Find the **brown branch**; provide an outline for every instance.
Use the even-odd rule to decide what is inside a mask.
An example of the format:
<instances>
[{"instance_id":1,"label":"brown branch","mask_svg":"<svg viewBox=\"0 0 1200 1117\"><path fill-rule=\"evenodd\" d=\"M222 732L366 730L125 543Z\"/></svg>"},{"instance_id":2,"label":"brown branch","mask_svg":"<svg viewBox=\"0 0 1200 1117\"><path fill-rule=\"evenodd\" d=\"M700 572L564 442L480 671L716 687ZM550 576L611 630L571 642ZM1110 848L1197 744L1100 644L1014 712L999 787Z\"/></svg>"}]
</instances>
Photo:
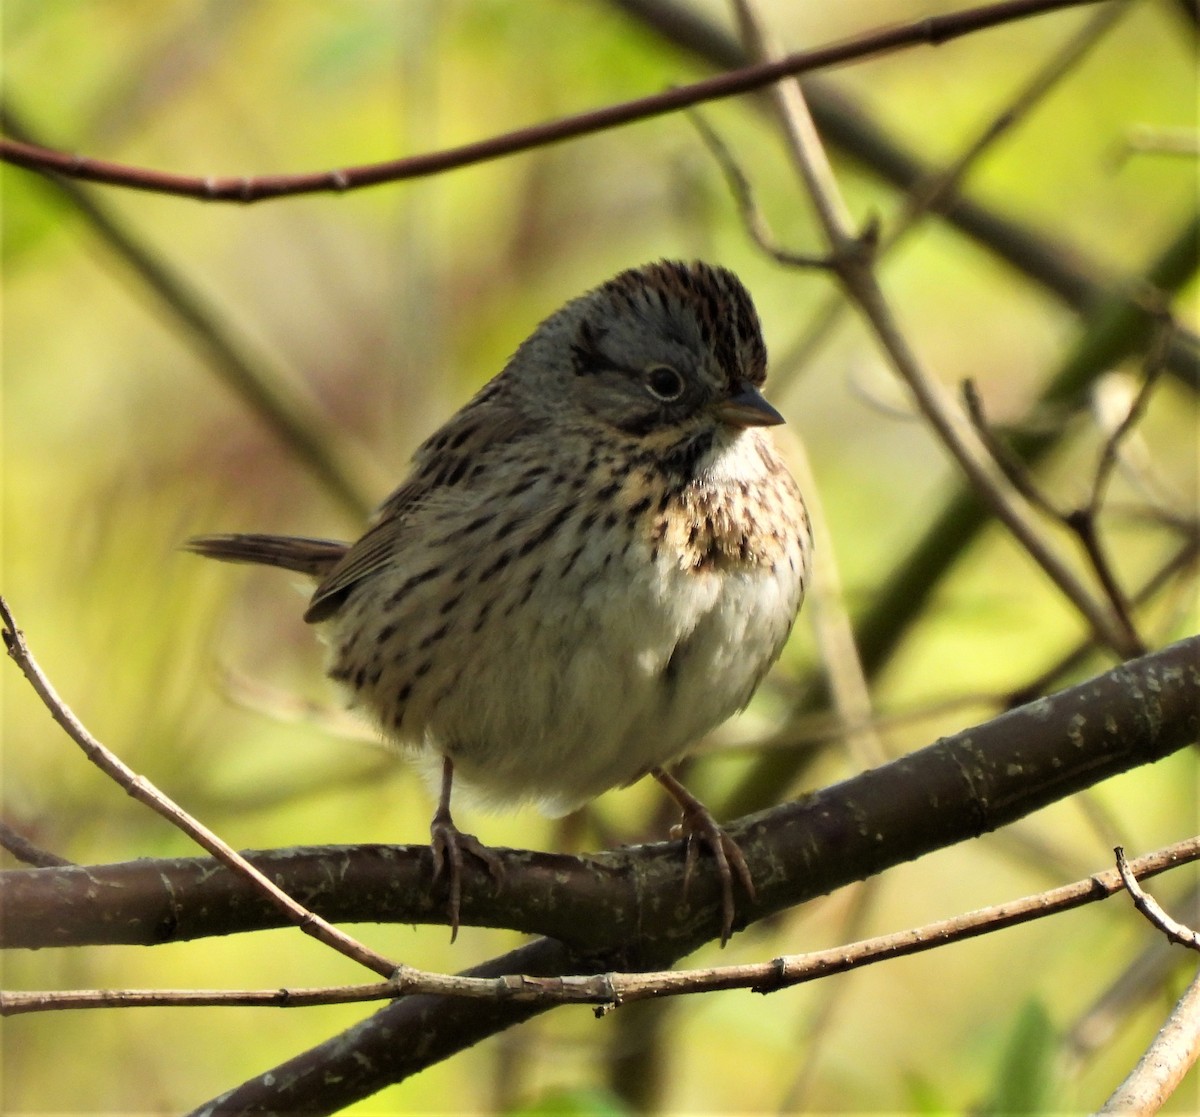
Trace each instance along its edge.
<instances>
[{"instance_id":1,"label":"brown branch","mask_svg":"<svg viewBox=\"0 0 1200 1117\"><path fill-rule=\"evenodd\" d=\"M1105 602L1096 599L1039 532L1023 499L1006 485L965 415L948 400L942 386L921 363L894 315L875 274L869 242L856 231L798 81L788 81L772 88L778 121L794 165L813 206L831 253L832 265L847 296L864 317L896 373L903 380L929 426L977 494L1105 644L1125 658L1142 653L1144 646ZM743 35L753 55L769 58L769 48L749 0L738 0L736 5Z\"/></svg>"},{"instance_id":2,"label":"brown branch","mask_svg":"<svg viewBox=\"0 0 1200 1117\"><path fill-rule=\"evenodd\" d=\"M776 239L755 199L749 179L717 132L698 111L690 111L689 118L723 174L745 230L760 250L780 264L792 267L831 270L834 262L828 257L796 253L783 248Z\"/></svg>"},{"instance_id":3,"label":"brown branch","mask_svg":"<svg viewBox=\"0 0 1200 1117\"><path fill-rule=\"evenodd\" d=\"M1132 898L1135 906L1151 923L1165 934L1169 941L1185 946L1200 952L1200 934L1169 916L1155 900L1141 889L1136 874L1127 860L1122 846L1116 846L1114 851L1118 871L1124 886Z\"/></svg>"},{"instance_id":4,"label":"brown branch","mask_svg":"<svg viewBox=\"0 0 1200 1117\"><path fill-rule=\"evenodd\" d=\"M1022 461L1001 440L988 420L981 396L974 381L968 378L962 382L960 390L966 413L982 444L1007 481L1028 503L1051 519L1061 522L1066 520L1066 514L1054 505L1034 482L1031 474Z\"/></svg>"},{"instance_id":5,"label":"brown branch","mask_svg":"<svg viewBox=\"0 0 1200 1117\"><path fill-rule=\"evenodd\" d=\"M1144 414L1164 366L1164 359L1175 331L1171 319L1167 316L1152 341L1144 365L1143 381L1127 412L1106 439L1097 464L1088 503L1076 509L1062 510L1051 501L1036 483L1026 464L998 438L988 422L977 390L971 379L962 383L962 395L971 423L986 449L1007 480L1029 503L1066 528L1078 541L1112 610L1132 646L1144 651L1146 646L1137 630L1129 597L1119 582L1100 537L1099 520L1109 479L1118 459L1120 445L1132 432Z\"/></svg>"},{"instance_id":6,"label":"brown branch","mask_svg":"<svg viewBox=\"0 0 1200 1117\"><path fill-rule=\"evenodd\" d=\"M1110 775L1186 747L1200 731L1200 637L1194 637L894 762L731 827L758 881L758 899L740 914L754 920L945 845L991 830ZM685 902L661 903L663 895L680 895L684 859L678 842L579 859L507 851L504 895L481 870L464 899L464 921L509 926L541 924L573 942L542 940L467 972L464 977L564 978L581 974L664 970L719 931L720 888L712 873L696 874ZM114 939L157 943L209 933L220 918L222 932L288 922L249 881L199 860L181 877L165 862L141 862L130 866L24 870L0 873L7 942L34 946ZM373 1093L545 1008L529 1001L492 1001L439 995L402 998L351 1029L226 1095L218 1107L227 1112L304 1109L327 1112ZM311 897L310 907L346 920L446 918L427 896L428 851L374 849L283 852L255 859L290 892ZM140 876L143 892L125 887Z\"/></svg>"},{"instance_id":7,"label":"brown branch","mask_svg":"<svg viewBox=\"0 0 1200 1117\"><path fill-rule=\"evenodd\" d=\"M1184 1077L1200 1056L1200 974L1187 988L1150 1046L1135 1067L1098 1112L1102 1117L1153 1117L1181 1083Z\"/></svg>"},{"instance_id":8,"label":"brown branch","mask_svg":"<svg viewBox=\"0 0 1200 1117\"><path fill-rule=\"evenodd\" d=\"M1129 862L1119 853L1118 866L1067 885L929 924L820 951L777 957L765 962L681 970L607 973L549 980L514 973L495 978L418 974L403 969L394 980L380 983L309 988L278 988L263 990L89 990L0 992L0 1017L55 1010L176 1006L238 1006L291 1008L379 1000L420 993L543 1005L590 1004L614 1008L641 1000L742 988L765 994L890 959L918 953L1046 917L1111 897L1139 881L1200 859L1200 837L1194 837Z\"/></svg>"},{"instance_id":9,"label":"brown branch","mask_svg":"<svg viewBox=\"0 0 1200 1117\"><path fill-rule=\"evenodd\" d=\"M387 977L396 972L396 965L331 925L295 900L211 831L189 815L144 777L133 771L91 734L60 697L32 655L6 601L0 596L1 635L7 650L56 722L92 762L136 800L148 806L183 832L263 893L284 916L303 931L355 961Z\"/></svg>"},{"instance_id":10,"label":"brown branch","mask_svg":"<svg viewBox=\"0 0 1200 1117\"><path fill-rule=\"evenodd\" d=\"M18 860L32 866L41 868L52 867L62 867L72 865L71 861L36 845L8 824L0 821L0 846Z\"/></svg>"},{"instance_id":11,"label":"brown branch","mask_svg":"<svg viewBox=\"0 0 1200 1117\"><path fill-rule=\"evenodd\" d=\"M992 117L955 159L931 172L926 179L914 182L901 211L888 225L876 251L875 260L879 262L921 224L927 214L944 208L958 193L968 174L994 145L1023 121L1130 9L1128 5L1114 5L1100 9L1082 29L1048 59L1002 109ZM805 367L840 320L849 304L835 292L811 318L809 325L779 363L786 372ZM817 105L812 103L813 90L805 86L814 118L820 123Z\"/></svg>"},{"instance_id":12,"label":"brown branch","mask_svg":"<svg viewBox=\"0 0 1200 1117\"><path fill-rule=\"evenodd\" d=\"M1154 1011L1179 968L1180 955L1162 935L1153 935L1109 977L1090 1003L1080 1009L1063 1032L1060 1044L1059 1079L1064 1083L1078 1081L1086 1068L1134 1017L1145 1010ZM1196 879L1174 901L1193 923L1200 924L1200 879Z\"/></svg>"},{"instance_id":13,"label":"brown branch","mask_svg":"<svg viewBox=\"0 0 1200 1117\"><path fill-rule=\"evenodd\" d=\"M558 119L449 149L373 164L304 174L251 176L187 176L74 155L8 139L0 139L0 160L37 171L131 188L206 200L248 203L274 197L348 190L436 174L541 147L758 89L784 78L861 60L918 45L938 46L965 35L1048 12L1101 2L1097 0L1007 0L1003 2L912 21L813 50L796 53L773 62L751 66L655 94Z\"/></svg>"},{"instance_id":14,"label":"brown branch","mask_svg":"<svg viewBox=\"0 0 1200 1117\"><path fill-rule=\"evenodd\" d=\"M1144 415L1164 367L1165 358L1176 332L1176 326L1165 306L1161 312L1161 322L1144 361L1142 382L1124 417L1117 423L1104 444L1094 477L1091 496L1085 513L1094 519L1099 514L1112 473L1118 461L1121 443L1131 434Z\"/></svg>"},{"instance_id":15,"label":"brown branch","mask_svg":"<svg viewBox=\"0 0 1200 1117\"><path fill-rule=\"evenodd\" d=\"M1193 637L818 792L727 826L747 856L758 889L757 901L739 907L746 922L763 918L928 852L988 832L1103 779L1181 749L1200 735L1200 637ZM717 936L721 890L709 866L700 866L683 898L683 845L672 841L582 857L502 849L506 878L502 889L482 867L467 866L462 922L552 936L583 953L662 951L672 945L681 954ZM288 920L252 883L202 858L53 869L15 869L0 874L0 945L10 947L72 946L102 943L159 944L287 925ZM323 917L336 922L445 922L445 906L428 888L431 855L425 847L370 846L280 850L246 855L262 872ZM611 968L636 969L628 960ZM664 895L683 899L664 905Z\"/></svg>"},{"instance_id":16,"label":"brown branch","mask_svg":"<svg viewBox=\"0 0 1200 1117\"><path fill-rule=\"evenodd\" d=\"M1063 241L1059 234L1036 228L969 197L953 191L934 202L933 211L953 227L1080 314L1091 314L1119 293L1114 277L1079 247ZM805 94L814 118L825 140L867 173L912 196L943 174L945 170L929 163L882 128L867 109L841 87L818 75L804 79ZM750 60L747 53L727 31L677 0L608 0L609 4L683 52L716 69L744 68ZM1172 344L1167 363L1170 371L1193 390L1200 388L1200 363L1196 347L1180 338ZM1181 244L1194 245L1196 234L1190 230Z\"/></svg>"}]
</instances>

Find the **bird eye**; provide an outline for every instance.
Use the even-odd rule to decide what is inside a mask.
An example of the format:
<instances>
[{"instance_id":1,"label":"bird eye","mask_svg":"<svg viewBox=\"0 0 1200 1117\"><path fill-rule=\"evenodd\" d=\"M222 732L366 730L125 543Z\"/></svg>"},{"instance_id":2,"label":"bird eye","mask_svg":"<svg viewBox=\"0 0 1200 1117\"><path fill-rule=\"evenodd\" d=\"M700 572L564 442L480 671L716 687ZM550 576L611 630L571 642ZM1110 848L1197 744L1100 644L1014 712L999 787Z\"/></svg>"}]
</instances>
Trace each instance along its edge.
<instances>
[{"instance_id":1,"label":"bird eye","mask_svg":"<svg viewBox=\"0 0 1200 1117\"><path fill-rule=\"evenodd\" d=\"M685 385L683 377L676 369L666 365L652 365L645 371L645 383L649 392L657 398L665 402L676 401L683 393Z\"/></svg>"}]
</instances>

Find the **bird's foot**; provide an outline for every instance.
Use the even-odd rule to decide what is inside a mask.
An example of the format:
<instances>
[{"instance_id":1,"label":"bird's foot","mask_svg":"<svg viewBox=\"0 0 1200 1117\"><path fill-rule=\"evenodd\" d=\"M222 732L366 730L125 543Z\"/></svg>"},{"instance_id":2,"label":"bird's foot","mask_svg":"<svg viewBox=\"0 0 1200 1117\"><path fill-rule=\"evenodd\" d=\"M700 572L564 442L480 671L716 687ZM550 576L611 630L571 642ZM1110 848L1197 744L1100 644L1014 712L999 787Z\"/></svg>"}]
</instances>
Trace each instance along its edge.
<instances>
[{"instance_id":1,"label":"bird's foot","mask_svg":"<svg viewBox=\"0 0 1200 1117\"><path fill-rule=\"evenodd\" d=\"M462 888L463 857L465 852L483 863L495 881L502 881L504 873L502 860L496 852L478 840L475 836L458 830L448 810L439 809L435 814L430 826L433 873L432 878L434 886L445 871L448 883L448 912L452 944L456 939L460 923Z\"/></svg>"},{"instance_id":2,"label":"bird's foot","mask_svg":"<svg viewBox=\"0 0 1200 1117\"><path fill-rule=\"evenodd\" d=\"M722 892L722 921L721 946L725 946L731 935L735 916L734 887L735 875L752 901L757 896L750 870L740 847L717 822L710 811L676 779L661 769L655 769L651 772L683 810L680 824L672 829L672 837L686 838L686 857L684 877L684 889L686 893L701 847L707 847L714 855Z\"/></svg>"}]
</instances>

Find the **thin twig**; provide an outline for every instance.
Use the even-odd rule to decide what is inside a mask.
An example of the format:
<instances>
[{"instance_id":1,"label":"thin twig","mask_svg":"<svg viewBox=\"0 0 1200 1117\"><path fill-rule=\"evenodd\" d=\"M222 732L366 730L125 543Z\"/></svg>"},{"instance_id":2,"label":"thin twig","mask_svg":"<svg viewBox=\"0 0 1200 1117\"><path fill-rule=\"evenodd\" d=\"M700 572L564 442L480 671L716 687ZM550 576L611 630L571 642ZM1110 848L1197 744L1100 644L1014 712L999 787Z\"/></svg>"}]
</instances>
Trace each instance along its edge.
<instances>
[{"instance_id":1,"label":"thin twig","mask_svg":"<svg viewBox=\"0 0 1200 1117\"><path fill-rule=\"evenodd\" d=\"M1165 358L1175 333L1175 324L1169 316L1164 315L1163 322L1152 341L1144 362L1142 382L1126 413L1106 440L1097 465L1090 499L1086 507L1087 513L1094 518L1100 511L1111 475L1118 461L1121 443L1130 435L1142 418L1163 370Z\"/></svg>"},{"instance_id":2,"label":"thin twig","mask_svg":"<svg viewBox=\"0 0 1200 1117\"><path fill-rule=\"evenodd\" d=\"M1060 510L1034 481L1028 468L995 434L987 420L981 399L972 380L963 381L962 393L967 413L979 438L1007 480L1028 502L1065 527L1075 536L1085 554L1115 616L1141 654L1146 648L1134 622L1130 599L1117 578L1099 534L1099 518L1108 481L1118 457L1120 443L1131 433L1144 413L1163 366L1163 360L1172 332L1169 317L1153 342L1145 364L1144 380L1128 411L1106 440L1096 470L1088 503L1081 507L1067 511Z\"/></svg>"},{"instance_id":3,"label":"thin twig","mask_svg":"<svg viewBox=\"0 0 1200 1117\"><path fill-rule=\"evenodd\" d=\"M1149 895L1142 890L1126 858L1123 847L1118 845L1114 849L1117 867L1124 885L1132 898L1135 906L1152 924L1162 931L1170 941L1200 952L1200 934L1174 919Z\"/></svg>"},{"instance_id":4,"label":"thin twig","mask_svg":"<svg viewBox=\"0 0 1200 1117\"><path fill-rule=\"evenodd\" d=\"M1176 1004L1167 1020L1136 1066L1097 1112L1104 1117L1153 1117L1173 1093L1200 1056L1200 974L1198 974Z\"/></svg>"},{"instance_id":5,"label":"thin twig","mask_svg":"<svg viewBox=\"0 0 1200 1117\"><path fill-rule=\"evenodd\" d=\"M91 734L60 697L32 655L6 601L0 595L0 620L3 624L2 637L9 655L17 664L55 721L92 761L132 797L148 806L194 840L235 872L251 881L301 930L357 962L386 977L391 977L397 970L396 964L331 925L287 894L214 833L192 817L144 777L133 771Z\"/></svg>"},{"instance_id":6,"label":"thin twig","mask_svg":"<svg viewBox=\"0 0 1200 1117\"><path fill-rule=\"evenodd\" d=\"M878 30L841 43L798 53L774 62L751 66L658 93L433 153L348 168L294 175L200 177L167 173L47 149L0 138L0 160L38 171L137 189L214 201L247 203L278 196L347 190L430 175L490 160L647 119L706 102L756 90L787 77L873 57L916 45L941 45L961 36L1041 14L1101 2L1097 0L1009 0L999 3L921 19Z\"/></svg>"},{"instance_id":7,"label":"thin twig","mask_svg":"<svg viewBox=\"0 0 1200 1117\"><path fill-rule=\"evenodd\" d=\"M965 409L973 427L982 444L1009 484L1030 504L1055 521L1064 522L1067 515L1053 504L1041 489L1035 484L1029 471L1020 460L996 434L987 417L981 396L973 379L968 378L963 381L960 389Z\"/></svg>"},{"instance_id":8,"label":"thin twig","mask_svg":"<svg viewBox=\"0 0 1200 1117\"><path fill-rule=\"evenodd\" d=\"M1089 314L1111 297L1112 277L1080 246L1064 242L1059 234L1037 229L959 192L935 200L934 212L948 224L1080 315ZM938 167L930 166L879 124L868 107L851 96L845 87L821 76L808 76L804 82L809 106L824 138L844 156L896 190L912 195L942 175ZM611 6L678 49L717 70L746 67L749 58L744 48L722 27L681 0L607 0ZM1173 344L1168 359L1169 370L1194 391L1200 386L1200 366L1195 345L1189 347L1181 339ZM794 351L775 360L776 385L789 362L796 357ZM1124 11L1133 5L1117 2L1112 7Z\"/></svg>"},{"instance_id":9,"label":"thin twig","mask_svg":"<svg viewBox=\"0 0 1200 1117\"><path fill-rule=\"evenodd\" d=\"M755 243L764 253L782 265L803 268L832 269L832 259L823 256L800 254L782 248L772 232L761 210L755 201L749 180L719 135L698 110L689 110L688 117L725 176L730 191L738 208L743 225Z\"/></svg>"},{"instance_id":10,"label":"thin twig","mask_svg":"<svg viewBox=\"0 0 1200 1117\"><path fill-rule=\"evenodd\" d=\"M6 823L0 821L0 847L6 850L16 859L26 864L39 868L71 866L73 862L36 845Z\"/></svg>"},{"instance_id":11,"label":"thin twig","mask_svg":"<svg viewBox=\"0 0 1200 1117\"><path fill-rule=\"evenodd\" d=\"M1008 488L965 416L947 397L943 387L921 364L894 317L875 276L870 251L855 230L797 80L775 85L772 92L790 153L812 201L833 258L835 270L848 296L865 316L898 374L906 382L927 422L980 496L1088 623L1099 638L1126 659L1141 652L1140 641L1121 624L1119 617L1095 598L1041 536L1020 496ZM735 0L743 33L753 54L767 57L765 38L749 0Z\"/></svg>"},{"instance_id":12,"label":"thin twig","mask_svg":"<svg viewBox=\"0 0 1200 1117\"><path fill-rule=\"evenodd\" d=\"M1114 1037L1145 1010L1159 1007L1165 989L1169 987L1179 968L1180 955L1162 935L1153 935L1112 975L1090 1003L1082 1008L1061 1034L1057 1064L1060 1082L1065 1084L1078 1081L1089 1065L1103 1057ZM1200 878L1175 899L1193 923L1200 924Z\"/></svg>"},{"instance_id":13,"label":"thin twig","mask_svg":"<svg viewBox=\"0 0 1200 1117\"><path fill-rule=\"evenodd\" d=\"M604 1010L643 999L694 994L715 990L746 989L765 994L896 957L906 956L1046 917L1111 897L1127 888L1118 869L1109 869L1057 888L929 924L816 952L779 956L765 962L681 970L618 972L562 977L537 977L515 973L492 978L431 974L401 967L390 982L356 985L258 990L89 990L4 992L0 997L0 1017L49 1010L177 1005L292 1007L389 999L405 994L430 993L493 1001L540 1004L593 1004ZM1125 863L1131 879L1148 878L1200 859L1200 835Z\"/></svg>"}]
</instances>

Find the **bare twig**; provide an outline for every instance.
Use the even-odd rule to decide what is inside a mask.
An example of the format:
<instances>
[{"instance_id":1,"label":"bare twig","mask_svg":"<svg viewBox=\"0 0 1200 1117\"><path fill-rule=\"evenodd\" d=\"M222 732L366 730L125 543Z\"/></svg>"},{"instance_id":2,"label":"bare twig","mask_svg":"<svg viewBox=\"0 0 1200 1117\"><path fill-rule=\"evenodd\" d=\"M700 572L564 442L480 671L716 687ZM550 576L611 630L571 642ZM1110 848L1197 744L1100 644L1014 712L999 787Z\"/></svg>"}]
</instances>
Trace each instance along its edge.
<instances>
[{"instance_id":1,"label":"bare twig","mask_svg":"<svg viewBox=\"0 0 1200 1117\"><path fill-rule=\"evenodd\" d=\"M1109 480L1118 461L1121 444L1136 427L1143 416L1163 370L1165 357L1175 332L1175 325L1169 316L1164 315L1163 321L1152 342L1143 364L1143 376L1142 383L1123 417L1115 426L1106 440L1095 473L1091 496L1085 510L1087 515L1093 518L1100 512Z\"/></svg>"},{"instance_id":2,"label":"bare twig","mask_svg":"<svg viewBox=\"0 0 1200 1117\"><path fill-rule=\"evenodd\" d=\"M36 145L0 139L0 160L46 173L207 200L247 203L273 197L321 192L338 192L429 175L506 156L687 108L694 105L759 89L786 77L869 58L916 45L940 45L967 34L1040 14L1100 2L1096 0L1006 0L1000 3L922 19L865 34L854 39L717 76L699 82L437 152L368 165L297 175L201 177L167 173L45 149Z\"/></svg>"},{"instance_id":3,"label":"bare twig","mask_svg":"<svg viewBox=\"0 0 1200 1117\"><path fill-rule=\"evenodd\" d=\"M1040 230L956 191L934 200L933 211L950 225L1078 313L1089 314L1110 299L1115 289L1113 278L1079 246L1063 241L1059 233ZM942 170L927 163L878 124L867 107L853 98L846 89L817 74L804 80L807 101L824 139L857 165L900 191L914 195L942 176ZM680 0L608 0L609 4L684 52L720 69L742 68L750 61L747 51L723 28ZM1170 348L1168 369L1193 390L1200 388L1200 361L1195 348L1179 340ZM777 377L789 358L775 360ZM1118 2L1112 6L1125 11L1133 5ZM1181 243L1194 246L1196 233Z\"/></svg>"},{"instance_id":4,"label":"bare twig","mask_svg":"<svg viewBox=\"0 0 1200 1117\"><path fill-rule=\"evenodd\" d=\"M1161 1003L1163 993L1179 969L1180 955L1163 935L1153 935L1107 982L1093 1000L1078 1013L1065 1031L1060 1047L1058 1064L1061 1081L1068 1082L1079 1079L1090 1062L1099 1057L1111 1041L1136 1015ZM1190 922L1200 925L1200 879L1175 898L1175 904L1186 913Z\"/></svg>"},{"instance_id":5,"label":"bare twig","mask_svg":"<svg viewBox=\"0 0 1200 1117\"><path fill-rule=\"evenodd\" d=\"M1123 847L1117 845L1114 849L1117 867L1124 885L1132 898L1135 906L1151 923L1162 931L1170 941L1200 952L1200 934L1169 916L1154 899L1142 890L1126 858Z\"/></svg>"},{"instance_id":6,"label":"bare twig","mask_svg":"<svg viewBox=\"0 0 1200 1117\"><path fill-rule=\"evenodd\" d=\"M1163 361L1174 332L1171 320L1167 317L1153 340L1145 361L1143 382L1125 414L1106 439L1094 474L1089 501L1079 508L1063 511L1044 494L1023 462L996 436L986 418L982 402L972 380L963 381L962 392L967 413L981 441L1008 481L1029 503L1065 527L1076 537L1086 556L1115 616L1131 640L1143 651L1146 646L1137 631L1129 598L1117 578L1100 537L1099 519L1109 479L1118 459L1120 445L1132 432L1143 415L1164 366Z\"/></svg>"},{"instance_id":7,"label":"bare twig","mask_svg":"<svg viewBox=\"0 0 1200 1117\"><path fill-rule=\"evenodd\" d=\"M846 292L870 324L898 374L904 380L927 421L979 495L1085 619L1100 639L1125 658L1141 653L1140 641L1120 623L1120 618L1095 598L1043 539L1021 498L1005 485L964 414L955 408L936 379L922 366L895 319L875 276L869 247L855 231L827 157L806 106L799 82L787 81L772 89L789 151L810 196L832 254L834 268ZM750 0L736 0L739 20L752 53L765 58L769 53Z\"/></svg>"},{"instance_id":8,"label":"bare twig","mask_svg":"<svg viewBox=\"0 0 1200 1117\"><path fill-rule=\"evenodd\" d=\"M9 655L17 664L55 721L92 761L132 797L148 806L190 837L238 874L250 880L301 930L357 962L388 978L397 971L397 965L334 927L292 898L215 834L189 815L144 777L133 771L91 734L60 697L32 655L6 601L0 596L0 619L3 623L2 637Z\"/></svg>"},{"instance_id":9,"label":"bare twig","mask_svg":"<svg viewBox=\"0 0 1200 1117\"><path fill-rule=\"evenodd\" d=\"M1184 1077L1200 1056L1200 974L1198 974L1176 1004L1167 1020L1136 1066L1097 1112L1105 1117L1153 1117L1181 1083Z\"/></svg>"},{"instance_id":10,"label":"bare twig","mask_svg":"<svg viewBox=\"0 0 1200 1117\"><path fill-rule=\"evenodd\" d=\"M750 858L772 866L771 875L759 878L759 916L863 875L863 863L853 864L857 840L875 861L868 873L878 872L884 855L894 864L916 855L905 835L944 845L942 820L949 801L966 796L970 803L970 835L999 825L1068 793L1068 768L1083 764L1090 784L1113 770L1113 750L1134 747L1141 763L1195 739L1200 637L1113 670L1063 694L1042 700L1026 716L1010 714L968 732L962 748L947 754L945 741L926 757L914 756L765 814L735 833ZM198 1108L195 1112L331 1112L412 1076L486 1038L532 1018L548 1006L447 997L404 997L316 1046L265 1071ZM662 970L716 934L717 888L705 886L708 911L696 920L674 904L626 903L608 883L594 884L596 859L572 880L554 873L552 900L543 906L568 910L572 942L539 939L472 969L470 976L488 977L514 973L553 977L627 965L631 928L637 927L637 962L647 970ZM640 879L669 864L677 885L682 861L677 845L639 849L632 875ZM1043 747L1063 737L1070 726L1071 746L1042 767ZM519 891L525 855L515 855L506 890ZM830 835L837 855L812 857L821 835ZM1052 785L1030 794L1036 769L1052 772ZM647 922L664 914L670 925L651 929ZM937 757L937 769L921 766Z\"/></svg>"},{"instance_id":11,"label":"bare twig","mask_svg":"<svg viewBox=\"0 0 1200 1117\"><path fill-rule=\"evenodd\" d=\"M772 233L764 215L754 199L750 182L720 136L699 111L693 110L688 113L689 118L725 176L726 180L744 226L753 241L764 253L783 265L802 268L831 269L833 265L828 257L800 254L782 248Z\"/></svg>"},{"instance_id":12,"label":"bare twig","mask_svg":"<svg viewBox=\"0 0 1200 1117\"><path fill-rule=\"evenodd\" d=\"M57 867L73 865L71 861L47 850L41 848L30 841L8 824L0 821L0 846L21 862L36 867Z\"/></svg>"},{"instance_id":13,"label":"bare twig","mask_svg":"<svg viewBox=\"0 0 1200 1117\"><path fill-rule=\"evenodd\" d=\"M1029 471L1019 459L996 434L987 418L982 400L974 381L969 378L962 382L961 393L966 412L981 442L1009 484L1031 505L1053 520L1061 522L1065 520L1065 514L1052 503L1034 482Z\"/></svg>"}]
</instances>

